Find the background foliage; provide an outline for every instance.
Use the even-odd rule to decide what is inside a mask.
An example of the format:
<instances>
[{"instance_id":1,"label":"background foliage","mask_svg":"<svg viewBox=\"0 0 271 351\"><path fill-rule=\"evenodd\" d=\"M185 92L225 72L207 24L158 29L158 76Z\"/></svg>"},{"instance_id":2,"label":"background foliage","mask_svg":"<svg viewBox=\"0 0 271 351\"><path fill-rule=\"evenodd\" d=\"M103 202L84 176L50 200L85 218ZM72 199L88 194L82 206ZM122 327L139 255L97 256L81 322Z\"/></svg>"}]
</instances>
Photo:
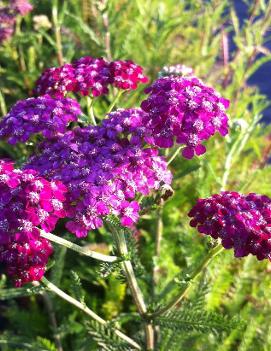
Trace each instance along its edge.
<instances>
[{"instance_id":1,"label":"background foliage","mask_svg":"<svg viewBox=\"0 0 271 351\"><path fill-rule=\"evenodd\" d=\"M271 21L271 1L248 1L249 15L241 27L232 3L221 0L165 0L113 0L105 1L77 0L62 1L34 0L34 12L17 22L16 35L0 47L0 109L2 116L19 99L29 96L36 80L44 68L59 65L59 48L54 30L61 25L62 52L65 62L87 55L117 59L131 59L143 66L151 80L155 79L160 69L165 65L181 63L193 67L197 75L230 99L231 132L224 142L218 135L209 142L208 152L202 157L189 161L179 157L170 165L175 175L173 186L175 194L162 205L154 208L152 212L143 216L138 226L138 242L134 251L135 264L144 293L151 298L148 304L160 305L169 300L189 278L189 269L204 257L210 246L209 239L199 235L190 227L187 213L198 197L204 197L217 192L222 188L244 192L253 191L271 196L269 154L271 147L270 126L261 123L261 113L270 103L256 88L246 83L259 67L271 59L271 54L265 46ZM252 256L241 260L233 258L233 253L225 251L216 258L194 286L178 311L159 319L160 337L159 350L234 351L271 350L270 324L271 320L271 267L269 261L259 262ZM77 350L116 350L127 349L111 336L110 325L105 331L90 321L79 311L39 287L30 287L13 290L3 273L0 288L1 328L0 347L3 351L18 350ZM55 254L48 275L51 281L76 298L81 300L114 325L119 326L140 342L139 324L130 295L117 270L108 275L107 268L63 248L55 247ZM105 229L92 233L80 243L107 254L112 248L112 239ZM0 141L0 156L13 158L21 164L34 145L11 147ZM125 94L119 104L125 107L139 105L144 95L142 85L136 92ZM102 116L110 102L101 96L95 106L98 116ZM47 14L51 27L43 28L35 16ZM157 230L164 232L159 255L155 246ZM63 227L57 229L63 236ZM65 234L71 240L73 235ZM105 344L101 346L101 338Z\"/></svg>"}]
</instances>

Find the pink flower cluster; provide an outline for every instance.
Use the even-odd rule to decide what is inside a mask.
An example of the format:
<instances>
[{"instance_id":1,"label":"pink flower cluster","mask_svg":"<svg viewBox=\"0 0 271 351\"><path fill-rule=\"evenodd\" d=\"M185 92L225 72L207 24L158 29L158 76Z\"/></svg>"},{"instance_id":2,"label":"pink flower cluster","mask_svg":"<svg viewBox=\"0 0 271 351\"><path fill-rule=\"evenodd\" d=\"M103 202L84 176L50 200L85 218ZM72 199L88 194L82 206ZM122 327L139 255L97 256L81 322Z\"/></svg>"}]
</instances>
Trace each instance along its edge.
<instances>
[{"instance_id":1,"label":"pink flower cluster","mask_svg":"<svg viewBox=\"0 0 271 351\"><path fill-rule=\"evenodd\" d=\"M200 233L207 234L216 239L220 238L224 248L229 249L233 248L236 257L242 257L250 254L254 255L260 260L267 258L271 261L271 199L266 196L253 193L246 195L240 194L236 192L222 192L205 199L199 199L188 215L193 218L190 223L192 227L196 227Z\"/></svg>"},{"instance_id":2,"label":"pink flower cluster","mask_svg":"<svg viewBox=\"0 0 271 351\"><path fill-rule=\"evenodd\" d=\"M16 20L16 16L19 15L24 16L31 12L33 8L31 4L26 0L10 0L6 6L0 7L0 43L8 39L12 36L14 32L14 28Z\"/></svg>"},{"instance_id":3,"label":"pink flower cluster","mask_svg":"<svg viewBox=\"0 0 271 351\"><path fill-rule=\"evenodd\" d=\"M217 131L224 137L228 132L228 118L225 112L229 105L229 101L220 96L214 89L205 85L198 79L194 77L177 77L171 76L158 79L149 87L144 91L150 94L148 98L142 102L141 107L148 115L142 122L148 131L145 139L151 144L164 148L168 148L173 146L175 142L185 146L181 154L186 158L191 159L195 154L200 155L206 152L206 149L202 142L209 139Z\"/></svg>"},{"instance_id":4,"label":"pink flower cluster","mask_svg":"<svg viewBox=\"0 0 271 351\"><path fill-rule=\"evenodd\" d=\"M38 95L47 94L58 97L62 97L69 92L79 93L84 96L91 94L95 97L108 93L108 88L110 84L115 86L118 88L127 90L136 89L139 83L145 83L149 80L147 78L143 73L143 69L139 66L131 61L117 61L109 62L102 58L95 58L88 56L79 59L70 64L66 64L60 67L57 67L46 69L37 81L34 93Z\"/></svg>"},{"instance_id":5,"label":"pink flower cluster","mask_svg":"<svg viewBox=\"0 0 271 351\"><path fill-rule=\"evenodd\" d=\"M69 189L67 201L69 205L69 215L71 219L67 224L67 228L78 237L86 236L88 232L103 225L103 217L112 214L119 216L124 226L131 226L138 220L140 207L135 198L138 193L146 195L152 190L158 189L163 183L170 184L172 177L163 158L159 156L156 149L142 147L140 142L132 143L127 136L122 136L108 133L106 126L96 126L98 127L77 128L67 133L61 138L44 142L40 147L40 153L33 156L26 167L35 169L48 179L55 180L61 180Z\"/></svg>"},{"instance_id":6,"label":"pink flower cluster","mask_svg":"<svg viewBox=\"0 0 271 351\"><path fill-rule=\"evenodd\" d=\"M49 138L62 134L66 131L68 124L73 121L77 121L77 116L82 113L79 105L76 100L69 98L63 98L53 99L48 95L38 97L36 98L30 98L17 102L10 111L0 122L0 137L8 138L8 142L12 144L19 142L26 142L33 134L42 133L44 137Z\"/></svg>"},{"instance_id":7,"label":"pink flower cluster","mask_svg":"<svg viewBox=\"0 0 271 351\"><path fill-rule=\"evenodd\" d=\"M25 283L34 280L39 280L43 275L48 258L52 252L52 248L48 241L41 238L40 235L39 227L48 232L53 230L59 218L63 218L66 215L63 204L65 200L66 187L57 181L51 182L39 176L35 170L19 170L14 168L11 162L0 160L0 167L0 261L6 265L8 273L13 276L16 286L20 286Z\"/></svg>"}]
</instances>

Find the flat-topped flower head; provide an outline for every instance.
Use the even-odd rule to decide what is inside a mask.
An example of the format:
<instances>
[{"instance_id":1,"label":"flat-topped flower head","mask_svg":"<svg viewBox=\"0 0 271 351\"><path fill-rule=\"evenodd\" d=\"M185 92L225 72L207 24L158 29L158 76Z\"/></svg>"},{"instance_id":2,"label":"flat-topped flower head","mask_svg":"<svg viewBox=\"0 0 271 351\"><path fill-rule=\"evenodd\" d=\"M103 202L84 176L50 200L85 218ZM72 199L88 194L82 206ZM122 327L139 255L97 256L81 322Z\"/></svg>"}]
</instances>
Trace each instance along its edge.
<instances>
[{"instance_id":1,"label":"flat-topped flower head","mask_svg":"<svg viewBox=\"0 0 271 351\"><path fill-rule=\"evenodd\" d=\"M10 3L12 9L16 12L22 16L26 16L27 14L33 10L33 7L31 3L27 0L11 0Z\"/></svg>"},{"instance_id":2,"label":"flat-topped flower head","mask_svg":"<svg viewBox=\"0 0 271 351\"><path fill-rule=\"evenodd\" d=\"M0 43L1 43L9 39L13 36L15 27L16 20L16 16L19 15L23 16L27 15L31 10L32 12L33 6L26 0L11 0L9 1L1 1L0 8Z\"/></svg>"},{"instance_id":3,"label":"flat-topped flower head","mask_svg":"<svg viewBox=\"0 0 271 351\"><path fill-rule=\"evenodd\" d=\"M88 56L79 59L73 62L74 71L76 84L74 91L86 96L91 93L95 97L109 93L108 86L113 81L110 73L109 63L102 58L95 58Z\"/></svg>"},{"instance_id":4,"label":"flat-topped flower head","mask_svg":"<svg viewBox=\"0 0 271 351\"><path fill-rule=\"evenodd\" d=\"M131 142L138 142L138 138L143 139L146 133L146 129L143 123L143 118L147 119L147 115L141 108L125 109L120 108L110 113L107 118L102 121L102 126L104 127L108 137L115 137L120 134L131 135Z\"/></svg>"},{"instance_id":5,"label":"flat-topped flower head","mask_svg":"<svg viewBox=\"0 0 271 351\"><path fill-rule=\"evenodd\" d=\"M29 98L18 102L12 107L10 111L0 122L0 137L7 138L9 143L14 144L18 142L26 142L33 134L42 133L44 137L49 138L61 134L65 132L69 123L77 120L77 116L81 114L80 106L75 99L67 98L63 98L53 99L48 95L47 95L36 98Z\"/></svg>"},{"instance_id":6,"label":"flat-topped flower head","mask_svg":"<svg viewBox=\"0 0 271 351\"><path fill-rule=\"evenodd\" d=\"M143 124L148 130L146 140L151 143L159 147L166 148L172 147L175 142L184 146L182 153L185 158L191 159L195 154L200 155L206 152L206 148L202 143L208 139L218 131L224 137L228 132L228 117L225 112L229 105L229 101L220 96L214 89L205 85L198 79L194 77L177 77L172 76L159 79L144 91L150 95L147 99L142 102L141 108L149 115L143 119Z\"/></svg>"},{"instance_id":7,"label":"flat-topped flower head","mask_svg":"<svg viewBox=\"0 0 271 351\"><path fill-rule=\"evenodd\" d=\"M118 216L123 224L129 226L138 220L139 204L134 200L137 194L148 195L152 190L159 189L162 184L170 184L172 176L167 167L165 160L159 156L157 150L142 146L141 141L131 142L127 135L112 132L114 123L110 119L101 126L84 128L77 128L67 133L61 138L44 142L40 147L40 154L34 155L26 166L37 170L48 179L54 180L61 180L69 189L68 195L69 213L70 220L67 225L68 230L80 237L86 236L88 232L103 225L103 218L110 214Z\"/></svg>"},{"instance_id":8,"label":"flat-topped flower head","mask_svg":"<svg viewBox=\"0 0 271 351\"><path fill-rule=\"evenodd\" d=\"M117 60L119 61L114 61L110 63L110 69L113 80L113 85L119 89L130 90L136 89L139 83L147 83L148 79L143 73L143 68L135 63L131 60Z\"/></svg>"},{"instance_id":9,"label":"flat-topped flower head","mask_svg":"<svg viewBox=\"0 0 271 351\"><path fill-rule=\"evenodd\" d=\"M12 162L0 160L0 261L6 265L8 273L14 276L17 285L34 280L39 280L42 276L44 272L46 263L51 251L49 243L40 237L40 232L38 227L48 232L53 230L59 218L65 217L66 213L64 207L66 187L58 181L50 182L39 176L36 171L30 170L23 170L14 169Z\"/></svg>"},{"instance_id":10,"label":"flat-topped flower head","mask_svg":"<svg viewBox=\"0 0 271 351\"><path fill-rule=\"evenodd\" d=\"M253 193L246 195L228 191L217 194L205 199L199 199L188 215L192 218L190 225L197 228L200 233L209 235L216 239L220 238L223 246L227 249L233 248L236 257L242 257L250 254L254 255L260 260L267 258L271 261L271 199L266 196Z\"/></svg>"},{"instance_id":11,"label":"flat-topped flower head","mask_svg":"<svg viewBox=\"0 0 271 351\"><path fill-rule=\"evenodd\" d=\"M76 83L74 68L71 64L65 64L60 67L56 67L48 68L44 71L38 79L35 86L34 91L34 95L42 95L47 94L51 96L58 97L60 98L65 96L69 92L75 91Z\"/></svg>"},{"instance_id":12,"label":"flat-topped flower head","mask_svg":"<svg viewBox=\"0 0 271 351\"><path fill-rule=\"evenodd\" d=\"M49 241L41 237L37 238L28 240L15 240L5 245L0 245L0 262L6 265L8 275L12 277L16 287L20 287L25 284L34 281L39 281L43 276L45 272L46 266L49 258L53 252L53 248Z\"/></svg>"},{"instance_id":13,"label":"flat-topped flower head","mask_svg":"<svg viewBox=\"0 0 271 351\"><path fill-rule=\"evenodd\" d=\"M139 83L145 83L149 80L143 73L143 68L129 60L125 61L115 61L109 62L102 58L95 58L87 56L74 61L70 64L64 64L63 66L46 69L39 78L36 83L34 93L38 95L45 94L49 94L52 96L61 97L65 96L68 92L78 93L84 96L91 95L95 97L106 94L109 92L108 86L113 84L116 88L128 90L135 89Z\"/></svg>"}]
</instances>

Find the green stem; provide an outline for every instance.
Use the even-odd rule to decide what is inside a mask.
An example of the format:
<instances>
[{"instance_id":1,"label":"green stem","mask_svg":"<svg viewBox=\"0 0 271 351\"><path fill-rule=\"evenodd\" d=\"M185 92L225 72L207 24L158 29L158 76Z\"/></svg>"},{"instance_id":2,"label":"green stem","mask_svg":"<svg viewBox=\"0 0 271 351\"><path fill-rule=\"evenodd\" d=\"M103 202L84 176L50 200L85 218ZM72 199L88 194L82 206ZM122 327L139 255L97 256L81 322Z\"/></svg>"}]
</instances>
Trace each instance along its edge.
<instances>
[{"instance_id":1,"label":"green stem","mask_svg":"<svg viewBox=\"0 0 271 351\"><path fill-rule=\"evenodd\" d=\"M164 201L165 200L161 199L161 204L157 211L157 218L155 236L155 259L153 264L152 281L153 285L152 289L153 299L155 296L155 288L158 282L159 278L159 266L157 260L159 259L161 248L161 244L163 232L163 209Z\"/></svg>"},{"instance_id":2,"label":"green stem","mask_svg":"<svg viewBox=\"0 0 271 351\"><path fill-rule=\"evenodd\" d=\"M107 114L109 114L113 109L119 100L121 96L124 92L124 90L119 90L116 96L110 105L108 109Z\"/></svg>"},{"instance_id":3,"label":"green stem","mask_svg":"<svg viewBox=\"0 0 271 351\"><path fill-rule=\"evenodd\" d=\"M211 249L200 265L198 267L192 274L189 281L186 285L177 296L170 301L167 305L160 309L154 312L151 316L153 318L157 317L165 313L179 304L191 288L192 284L206 267L207 267L211 260L223 250L223 248L221 244L219 244L212 249Z\"/></svg>"},{"instance_id":4,"label":"green stem","mask_svg":"<svg viewBox=\"0 0 271 351\"><path fill-rule=\"evenodd\" d=\"M94 100L89 96L86 97L87 104L87 108L88 116L90 117L92 124L96 126L97 124L95 118L93 106L93 102Z\"/></svg>"},{"instance_id":5,"label":"green stem","mask_svg":"<svg viewBox=\"0 0 271 351\"><path fill-rule=\"evenodd\" d=\"M146 313L147 313L147 309L142 292L138 284L134 271L131 261L128 259L124 259L122 262L122 267L126 277L128 285L135 303L138 311L142 318L145 319ZM129 254L124 234L122 230L118 231L109 222L108 224L115 240L120 257L126 258ZM147 350L154 350L154 329L151 323L146 322L145 326L145 330L146 342Z\"/></svg>"},{"instance_id":6,"label":"green stem","mask_svg":"<svg viewBox=\"0 0 271 351\"><path fill-rule=\"evenodd\" d=\"M113 262L117 261L118 258L115 256L111 256L102 254L88 249L89 248L82 247L62 238L51 233L48 233L40 229L40 233L41 237L48 239L48 240L68 248L78 253L92 258L100 261L109 262Z\"/></svg>"},{"instance_id":7,"label":"green stem","mask_svg":"<svg viewBox=\"0 0 271 351\"><path fill-rule=\"evenodd\" d=\"M105 325L108 323L104 320L93 311L84 304L78 301L60 289L49 281L44 277L40 280L47 288L49 290L57 295L66 301L75 306L100 324ZM114 329L115 334L119 337L124 340L130 345L137 349L137 350L141 350L141 347L133 340L117 329Z\"/></svg>"},{"instance_id":8,"label":"green stem","mask_svg":"<svg viewBox=\"0 0 271 351\"><path fill-rule=\"evenodd\" d=\"M55 38L56 44L56 48L58 64L61 66L64 64L63 53L62 48L61 31L61 27L59 23L58 14L58 0L56 0L53 2L52 11L52 17L54 28Z\"/></svg>"},{"instance_id":9,"label":"green stem","mask_svg":"<svg viewBox=\"0 0 271 351\"><path fill-rule=\"evenodd\" d=\"M1 91L0 89L0 105L1 113L4 117L7 113L7 109L5 101L4 95Z\"/></svg>"},{"instance_id":10,"label":"green stem","mask_svg":"<svg viewBox=\"0 0 271 351\"><path fill-rule=\"evenodd\" d=\"M183 146L179 146L170 158L167 163L167 165L171 164L176 157L177 157L180 152L180 150L185 146L181 145Z\"/></svg>"}]
</instances>

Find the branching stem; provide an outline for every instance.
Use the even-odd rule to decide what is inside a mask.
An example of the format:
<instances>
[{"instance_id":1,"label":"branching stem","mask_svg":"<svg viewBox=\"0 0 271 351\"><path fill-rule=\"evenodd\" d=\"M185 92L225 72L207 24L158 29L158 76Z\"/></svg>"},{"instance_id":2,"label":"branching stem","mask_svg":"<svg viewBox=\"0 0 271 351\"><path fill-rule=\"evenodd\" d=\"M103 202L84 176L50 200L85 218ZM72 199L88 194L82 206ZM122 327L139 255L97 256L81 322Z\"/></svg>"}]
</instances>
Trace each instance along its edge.
<instances>
[{"instance_id":1,"label":"branching stem","mask_svg":"<svg viewBox=\"0 0 271 351\"><path fill-rule=\"evenodd\" d=\"M147 313L147 309L142 292L138 284L134 271L131 261L128 259L122 260L122 265L127 281L130 290L138 311L142 318L145 319ZM108 224L113 235L117 246L118 252L121 257L128 257L129 252L127 246L125 237L123 231L116 230L114 226ZM151 323L146 322L145 326L146 344L147 350L154 350L154 329Z\"/></svg>"},{"instance_id":2,"label":"branching stem","mask_svg":"<svg viewBox=\"0 0 271 351\"><path fill-rule=\"evenodd\" d=\"M200 265L198 267L192 274L190 277L189 281L184 287L178 295L170 301L167 305L160 309L154 312L151 316L153 318L157 317L167 312L179 304L186 295L190 289L193 283L201 273L208 265L213 258L217 255L224 249L221 244L219 244L212 249L211 249Z\"/></svg>"},{"instance_id":3,"label":"branching stem","mask_svg":"<svg viewBox=\"0 0 271 351\"><path fill-rule=\"evenodd\" d=\"M44 277L43 277L41 281L46 287L49 290L76 307L85 313L100 324L105 325L108 323L93 311L84 304L83 304L64 292ZM141 350L141 347L133 340L117 329L114 329L115 334L119 337L124 340L130 345L137 349L137 350Z\"/></svg>"}]
</instances>

